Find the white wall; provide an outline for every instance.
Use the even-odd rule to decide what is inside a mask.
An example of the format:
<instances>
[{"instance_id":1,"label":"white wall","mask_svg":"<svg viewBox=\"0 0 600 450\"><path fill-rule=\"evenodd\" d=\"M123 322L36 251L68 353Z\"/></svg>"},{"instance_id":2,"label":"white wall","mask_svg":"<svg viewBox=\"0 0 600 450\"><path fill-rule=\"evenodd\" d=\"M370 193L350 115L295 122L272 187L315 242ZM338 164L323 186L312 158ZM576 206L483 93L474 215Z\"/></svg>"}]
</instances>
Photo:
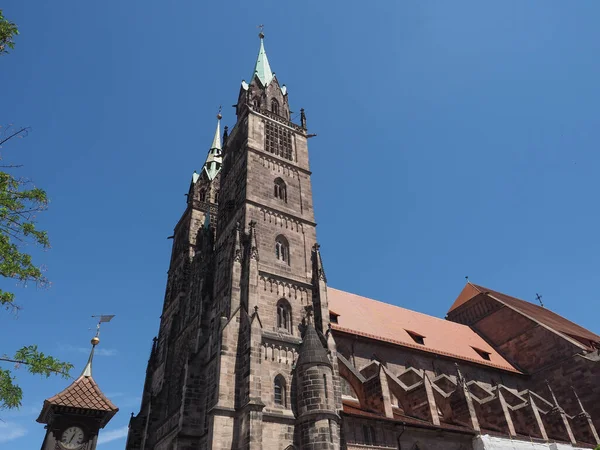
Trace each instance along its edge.
<instances>
[{"instance_id":1,"label":"white wall","mask_svg":"<svg viewBox=\"0 0 600 450\"><path fill-rule=\"evenodd\" d=\"M575 447L566 444L546 443L539 443L528 441L506 439L506 438L493 437L488 435L474 437L473 448L475 450L586 450L580 447Z\"/></svg>"}]
</instances>

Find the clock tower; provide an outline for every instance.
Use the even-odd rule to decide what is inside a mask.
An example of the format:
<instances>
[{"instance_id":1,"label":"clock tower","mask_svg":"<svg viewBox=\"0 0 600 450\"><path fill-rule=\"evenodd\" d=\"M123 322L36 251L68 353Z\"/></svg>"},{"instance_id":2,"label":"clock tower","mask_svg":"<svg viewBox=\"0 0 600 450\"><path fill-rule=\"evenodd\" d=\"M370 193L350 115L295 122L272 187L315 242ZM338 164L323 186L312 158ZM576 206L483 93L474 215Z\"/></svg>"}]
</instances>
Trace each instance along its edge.
<instances>
[{"instance_id":1,"label":"clock tower","mask_svg":"<svg viewBox=\"0 0 600 450\"><path fill-rule=\"evenodd\" d=\"M92 348L87 364L79 377L63 391L45 401L37 422L46 424L46 433L41 450L94 450L96 447L99 430L105 426L117 412L118 408L102 393L92 376L92 362L95 348L100 339L96 336L91 340Z\"/></svg>"}]
</instances>

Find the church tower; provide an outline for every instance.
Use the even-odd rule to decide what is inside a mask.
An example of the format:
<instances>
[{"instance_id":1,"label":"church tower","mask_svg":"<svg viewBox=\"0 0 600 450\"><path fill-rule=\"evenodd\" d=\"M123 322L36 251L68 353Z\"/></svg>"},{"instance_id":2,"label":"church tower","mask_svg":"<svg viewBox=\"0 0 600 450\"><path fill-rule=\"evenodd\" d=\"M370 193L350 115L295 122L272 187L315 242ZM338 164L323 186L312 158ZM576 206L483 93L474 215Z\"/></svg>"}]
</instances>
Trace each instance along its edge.
<instances>
[{"instance_id":1,"label":"church tower","mask_svg":"<svg viewBox=\"0 0 600 450\"><path fill-rule=\"evenodd\" d=\"M118 411L117 407L102 393L92 376L92 362L95 348L100 339L96 336L91 340L92 348L87 364L79 377L63 391L45 401L37 422L46 424L46 433L41 450L95 450L99 431L105 426Z\"/></svg>"},{"instance_id":2,"label":"church tower","mask_svg":"<svg viewBox=\"0 0 600 450\"><path fill-rule=\"evenodd\" d=\"M264 46L264 36L261 32L258 56L250 81L242 81L235 107L237 121L230 131L225 128L222 144L220 138L220 114L214 139L202 172L193 174L186 210L175 228L172 256L159 334L154 342L149 360L140 413L131 419L127 450L143 450L182 448L229 449L295 448L312 449L317 441L331 449L339 448L341 397L335 359L335 342L328 331L329 317L325 277L316 236L308 155L306 116L300 109L300 125L292 122L287 90L271 69ZM316 372L323 386L313 393L325 399L316 412L298 386L312 379Z\"/></svg>"}]
</instances>

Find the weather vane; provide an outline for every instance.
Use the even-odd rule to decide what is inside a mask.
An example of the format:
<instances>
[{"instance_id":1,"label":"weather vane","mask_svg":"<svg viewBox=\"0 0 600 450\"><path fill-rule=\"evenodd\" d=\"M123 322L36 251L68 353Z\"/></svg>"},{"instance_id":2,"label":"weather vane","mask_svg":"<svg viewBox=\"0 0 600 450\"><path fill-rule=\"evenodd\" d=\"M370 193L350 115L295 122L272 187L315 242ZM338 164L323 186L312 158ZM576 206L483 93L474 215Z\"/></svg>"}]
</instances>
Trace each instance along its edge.
<instances>
[{"instance_id":1,"label":"weather vane","mask_svg":"<svg viewBox=\"0 0 600 450\"><path fill-rule=\"evenodd\" d=\"M115 316L116 315L95 315L91 316L91 317L99 319L96 328L96 333L95 338L99 340L100 328L101 324L104 323L110 322Z\"/></svg>"}]
</instances>

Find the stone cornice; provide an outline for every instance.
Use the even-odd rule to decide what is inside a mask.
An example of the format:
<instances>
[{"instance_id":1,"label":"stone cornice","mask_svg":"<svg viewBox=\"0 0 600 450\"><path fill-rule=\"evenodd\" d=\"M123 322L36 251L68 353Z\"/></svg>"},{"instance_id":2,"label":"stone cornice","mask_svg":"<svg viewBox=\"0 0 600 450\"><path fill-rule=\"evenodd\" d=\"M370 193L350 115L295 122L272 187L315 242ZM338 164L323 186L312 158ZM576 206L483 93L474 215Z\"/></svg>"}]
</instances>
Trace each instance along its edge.
<instances>
[{"instance_id":1,"label":"stone cornice","mask_svg":"<svg viewBox=\"0 0 600 450\"><path fill-rule=\"evenodd\" d=\"M270 207L264 205L260 203L246 198L245 202L252 205L260 208L273 214L276 214L286 218L291 221L295 221L297 222L315 227L318 225L314 222L301 217L295 216L280 210Z\"/></svg>"},{"instance_id":2,"label":"stone cornice","mask_svg":"<svg viewBox=\"0 0 600 450\"><path fill-rule=\"evenodd\" d=\"M282 158L273 156L273 154L269 153L264 150L260 149L256 149L250 146L251 145L246 145L247 150L252 152L266 159L269 159L276 163L286 167L291 170L301 172L310 176L313 173L309 170L294 164L290 163L289 160Z\"/></svg>"},{"instance_id":3,"label":"stone cornice","mask_svg":"<svg viewBox=\"0 0 600 450\"><path fill-rule=\"evenodd\" d=\"M272 272L259 268L259 276L266 281L272 281L281 283L286 284L296 285L312 292L313 285L310 281L306 281L306 279L302 279L294 277L288 274L284 275L276 274Z\"/></svg>"}]
</instances>

